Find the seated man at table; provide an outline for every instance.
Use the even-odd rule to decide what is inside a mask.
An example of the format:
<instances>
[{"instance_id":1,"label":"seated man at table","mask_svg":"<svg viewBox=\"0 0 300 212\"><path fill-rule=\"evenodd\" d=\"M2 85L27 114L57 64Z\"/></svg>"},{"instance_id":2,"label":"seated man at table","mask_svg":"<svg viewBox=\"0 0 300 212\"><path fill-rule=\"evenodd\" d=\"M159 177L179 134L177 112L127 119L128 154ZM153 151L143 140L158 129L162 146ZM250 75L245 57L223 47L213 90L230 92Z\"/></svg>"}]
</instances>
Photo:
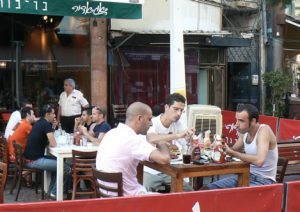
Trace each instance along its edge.
<instances>
[{"instance_id":1,"label":"seated man at table","mask_svg":"<svg viewBox=\"0 0 300 212\"><path fill-rule=\"evenodd\" d=\"M81 125L79 127L79 131L90 141L95 145L99 145L101 142L104 136L111 128L111 127L105 120L106 110L97 106L92 109L92 120L95 124L95 125L92 130L88 131L87 128Z\"/></svg>"},{"instance_id":2,"label":"seated man at table","mask_svg":"<svg viewBox=\"0 0 300 212\"><path fill-rule=\"evenodd\" d=\"M21 116L20 110L17 110L12 113L6 126L5 131L5 132L4 136L7 140L10 134L11 135L12 132L18 122L22 119ZM25 99L24 98L21 102L21 109L25 107L31 107L32 109L32 104L29 100Z\"/></svg>"},{"instance_id":3,"label":"seated man at table","mask_svg":"<svg viewBox=\"0 0 300 212\"><path fill-rule=\"evenodd\" d=\"M99 146L96 161L96 169L108 172L122 172L123 176L123 184L124 196L144 194L147 193L146 189L138 183L136 175L137 175L137 167L140 161L152 161L161 164L168 164L170 161L169 151L165 142L156 142L156 148L138 135L139 134L145 135L147 131L152 124L151 122L152 114L151 108L146 104L139 102L135 102L128 107L126 113L126 120L125 124L119 123L117 127L111 130L104 136L103 140Z\"/></svg>"},{"instance_id":4,"label":"seated man at table","mask_svg":"<svg viewBox=\"0 0 300 212\"><path fill-rule=\"evenodd\" d=\"M250 104L240 104L237 109L236 116L236 128L240 135L237 141L231 149L226 143L225 146L226 153L231 156L250 163L250 186L265 185L275 183L276 179L278 152L276 137L270 127L264 124L259 124L258 120L259 116L259 113L256 107ZM202 189L216 189L237 187L238 183L236 175L214 182L203 187ZM244 148L245 153L241 152Z\"/></svg>"},{"instance_id":5,"label":"seated man at table","mask_svg":"<svg viewBox=\"0 0 300 212\"><path fill-rule=\"evenodd\" d=\"M49 156L44 155L46 146L47 147L48 143L51 148L57 146L53 131L56 127L57 123L55 117L55 111L53 107L49 105L44 105L40 113L41 117L34 125L30 133L27 141L27 145L25 149L24 156L27 167L45 170L51 172L51 180L49 188L49 192L51 197L55 198L56 194L56 176L57 164L56 159ZM70 167L64 165L64 184L66 186L67 176L70 172Z\"/></svg>"},{"instance_id":6,"label":"seated man at table","mask_svg":"<svg viewBox=\"0 0 300 212\"><path fill-rule=\"evenodd\" d=\"M187 129L181 121L180 118L184 110L186 101L185 97L177 93L172 93L166 100L163 113L156 117L152 118L152 122L153 126L149 129L147 134L147 138L150 143L153 143L161 141L166 142L173 148L175 144L178 149L183 151L186 147L186 142L190 140L191 136L195 133L193 129ZM169 187L171 183L171 176L167 175L152 169L148 167L144 167L144 181L143 185L148 189L155 191L161 190L165 190L165 186ZM192 190L191 186L188 183L184 183L184 190Z\"/></svg>"},{"instance_id":7,"label":"seated man at table","mask_svg":"<svg viewBox=\"0 0 300 212\"><path fill-rule=\"evenodd\" d=\"M81 117L79 117L75 118L74 133L80 130L77 128L81 125L87 128L87 130L89 133L91 129L92 131L95 125L95 124L92 119L92 108L90 107L86 108L83 108L82 111Z\"/></svg>"},{"instance_id":8,"label":"seated man at table","mask_svg":"<svg viewBox=\"0 0 300 212\"><path fill-rule=\"evenodd\" d=\"M15 155L14 151L13 142L14 141L22 146L23 153L27 144L27 139L32 128L32 124L34 123L35 119L34 110L30 107L23 107L20 111L22 120L20 120L13 130L11 134L8 138L8 148L10 161L14 161L15 159Z\"/></svg>"}]
</instances>

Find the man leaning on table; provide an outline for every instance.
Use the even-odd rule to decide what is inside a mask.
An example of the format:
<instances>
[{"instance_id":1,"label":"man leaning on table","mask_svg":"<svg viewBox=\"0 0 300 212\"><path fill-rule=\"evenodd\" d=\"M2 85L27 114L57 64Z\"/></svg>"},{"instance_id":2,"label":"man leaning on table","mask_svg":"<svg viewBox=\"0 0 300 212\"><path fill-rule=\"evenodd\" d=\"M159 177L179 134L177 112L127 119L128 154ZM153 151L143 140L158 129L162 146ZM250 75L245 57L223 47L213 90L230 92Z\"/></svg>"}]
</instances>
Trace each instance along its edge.
<instances>
[{"instance_id":1,"label":"man leaning on table","mask_svg":"<svg viewBox=\"0 0 300 212\"><path fill-rule=\"evenodd\" d=\"M51 180L49 188L50 197L55 198L56 194L56 176L57 164L56 159L49 156L44 155L46 146L55 147L57 144L53 132L56 127L57 123L55 117L56 117L54 108L49 105L44 105L40 112L41 118L34 124L30 133L28 137L27 144L24 153L25 162L27 167L39 169L49 171L51 172ZM64 184L66 187L67 176L70 172L70 167L64 164Z\"/></svg>"},{"instance_id":2,"label":"man leaning on table","mask_svg":"<svg viewBox=\"0 0 300 212\"><path fill-rule=\"evenodd\" d=\"M275 183L276 179L278 152L276 138L271 128L267 125L263 124L259 124L258 120L259 116L259 113L256 107L250 104L240 104L237 109L236 116L236 128L240 135L237 141L232 148L225 144L226 153L231 156L250 163L250 186L254 186L265 185ZM236 175L214 182L203 187L203 189L211 189L228 188L237 187L238 183ZM245 153L241 152L244 148Z\"/></svg>"},{"instance_id":3,"label":"man leaning on table","mask_svg":"<svg viewBox=\"0 0 300 212\"><path fill-rule=\"evenodd\" d=\"M121 123L115 128L107 132L99 146L96 161L96 168L103 171L110 172L122 172L124 196L133 195L146 194L147 192L143 186L138 183L136 175L137 175L137 167L140 161L151 161L163 164L168 164L170 161L169 151L165 142L157 142L155 147L149 143L142 137L137 134L145 135L152 124L151 122L152 114L151 108L146 104L139 102L135 102L129 106L126 112L126 120L125 124Z\"/></svg>"},{"instance_id":4,"label":"man leaning on table","mask_svg":"<svg viewBox=\"0 0 300 212\"><path fill-rule=\"evenodd\" d=\"M89 131L88 131L86 126L80 125L78 128L81 133L90 141L95 145L99 145L101 142L104 136L111 128L111 126L105 121L106 111L105 109L97 106L94 106L92 110L92 120L94 123L94 124L93 128Z\"/></svg>"},{"instance_id":5,"label":"man leaning on table","mask_svg":"<svg viewBox=\"0 0 300 212\"><path fill-rule=\"evenodd\" d=\"M187 129L180 119L185 107L185 103L186 101L185 97L178 93L172 93L166 100L163 113L156 117L152 118L152 122L153 126L149 129L147 134L147 138L149 142L154 144L157 142L166 142L170 147L174 148L174 144L180 150L185 149L187 140L188 142L194 133L194 129ZM155 191L165 189L165 186L170 186L171 182L171 176L167 175L152 169L148 167L144 167L144 181L143 185L148 189ZM184 183L184 190L192 190L192 187L188 183Z\"/></svg>"}]
</instances>

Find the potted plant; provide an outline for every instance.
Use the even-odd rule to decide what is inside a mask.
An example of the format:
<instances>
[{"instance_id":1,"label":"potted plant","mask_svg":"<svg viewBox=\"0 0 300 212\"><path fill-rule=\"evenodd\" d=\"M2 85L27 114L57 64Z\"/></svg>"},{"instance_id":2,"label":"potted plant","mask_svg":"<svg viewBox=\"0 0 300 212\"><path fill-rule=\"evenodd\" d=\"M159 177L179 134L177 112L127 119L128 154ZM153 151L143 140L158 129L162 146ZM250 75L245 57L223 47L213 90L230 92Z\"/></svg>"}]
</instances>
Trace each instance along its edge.
<instances>
[{"instance_id":1,"label":"potted plant","mask_svg":"<svg viewBox=\"0 0 300 212\"><path fill-rule=\"evenodd\" d=\"M271 90L270 97L272 98L268 98L266 102L265 114L267 115L271 115L279 117L284 117L286 109L285 99L287 92L291 90L292 86L292 78L291 74L287 71L275 70L277 71L266 72L262 75L265 85L269 87Z\"/></svg>"}]
</instances>

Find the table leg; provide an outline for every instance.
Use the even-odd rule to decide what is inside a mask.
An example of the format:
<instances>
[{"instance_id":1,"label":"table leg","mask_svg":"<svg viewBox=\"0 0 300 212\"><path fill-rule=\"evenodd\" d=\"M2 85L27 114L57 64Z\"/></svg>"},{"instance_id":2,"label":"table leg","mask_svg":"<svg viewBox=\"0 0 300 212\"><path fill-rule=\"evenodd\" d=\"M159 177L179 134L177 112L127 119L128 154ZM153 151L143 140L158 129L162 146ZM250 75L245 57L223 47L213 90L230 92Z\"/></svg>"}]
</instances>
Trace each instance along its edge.
<instances>
[{"instance_id":1,"label":"table leg","mask_svg":"<svg viewBox=\"0 0 300 212\"><path fill-rule=\"evenodd\" d=\"M239 174L238 177L238 187L249 186L249 183L250 175L248 170L244 172Z\"/></svg>"},{"instance_id":2,"label":"table leg","mask_svg":"<svg viewBox=\"0 0 300 212\"><path fill-rule=\"evenodd\" d=\"M59 156L57 158L57 171L56 176L57 184L56 182L57 189L56 187L57 191L56 198L57 196L57 201L63 200L63 169L64 171L63 167L64 165L63 161L63 157Z\"/></svg>"},{"instance_id":3,"label":"table leg","mask_svg":"<svg viewBox=\"0 0 300 212\"><path fill-rule=\"evenodd\" d=\"M177 177L171 177L171 192L182 192L183 190L183 178L181 177L175 178Z\"/></svg>"}]
</instances>

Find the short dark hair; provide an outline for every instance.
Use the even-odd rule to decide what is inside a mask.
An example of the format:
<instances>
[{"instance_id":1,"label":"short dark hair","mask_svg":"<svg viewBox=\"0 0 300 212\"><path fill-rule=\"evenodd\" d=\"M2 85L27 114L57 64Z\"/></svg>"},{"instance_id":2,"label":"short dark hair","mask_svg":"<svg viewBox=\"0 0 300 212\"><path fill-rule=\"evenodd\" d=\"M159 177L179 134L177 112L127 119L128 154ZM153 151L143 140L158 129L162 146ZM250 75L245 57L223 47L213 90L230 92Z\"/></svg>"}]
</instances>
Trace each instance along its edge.
<instances>
[{"instance_id":1,"label":"short dark hair","mask_svg":"<svg viewBox=\"0 0 300 212\"><path fill-rule=\"evenodd\" d=\"M31 101L30 101L26 98L22 98L21 102L20 103L20 107L23 108L24 107L28 104L32 104Z\"/></svg>"},{"instance_id":2,"label":"short dark hair","mask_svg":"<svg viewBox=\"0 0 300 212\"><path fill-rule=\"evenodd\" d=\"M92 108L94 107L86 107L88 108L84 108L83 107L82 112L85 111L86 111L88 115L92 115Z\"/></svg>"},{"instance_id":3,"label":"short dark hair","mask_svg":"<svg viewBox=\"0 0 300 212\"><path fill-rule=\"evenodd\" d=\"M20 111L21 115L21 119L22 119L26 118L27 114L31 114L31 110L32 111L34 110L30 107L23 107L23 109L22 107Z\"/></svg>"},{"instance_id":4,"label":"short dark hair","mask_svg":"<svg viewBox=\"0 0 300 212\"><path fill-rule=\"evenodd\" d=\"M256 106L255 106L251 104L238 104L237 107L237 112L239 112L246 111L248 114L249 121L251 121L254 117L256 120L257 123L259 119L259 112Z\"/></svg>"},{"instance_id":5,"label":"short dark hair","mask_svg":"<svg viewBox=\"0 0 300 212\"><path fill-rule=\"evenodd\" d=\"M40 111L40 115L41 117L45 117L46 113L51 113L54 108L54 107L49 104L45 104L47 105L43 105Z\"/></svg>"},{"instance_id":6,"label":"short dark hair","mask_svg":"<svg viewBox=\"0 0 300 212\"><path fill-rule=\"evenodd\" d=\"M184 103L185 105L186 101L186 98L182 95L178 93L174 93L170 95L166 100L166 104L170 106L174 104L175 101L178 102Z\"/></svg>"}]
</instances>

